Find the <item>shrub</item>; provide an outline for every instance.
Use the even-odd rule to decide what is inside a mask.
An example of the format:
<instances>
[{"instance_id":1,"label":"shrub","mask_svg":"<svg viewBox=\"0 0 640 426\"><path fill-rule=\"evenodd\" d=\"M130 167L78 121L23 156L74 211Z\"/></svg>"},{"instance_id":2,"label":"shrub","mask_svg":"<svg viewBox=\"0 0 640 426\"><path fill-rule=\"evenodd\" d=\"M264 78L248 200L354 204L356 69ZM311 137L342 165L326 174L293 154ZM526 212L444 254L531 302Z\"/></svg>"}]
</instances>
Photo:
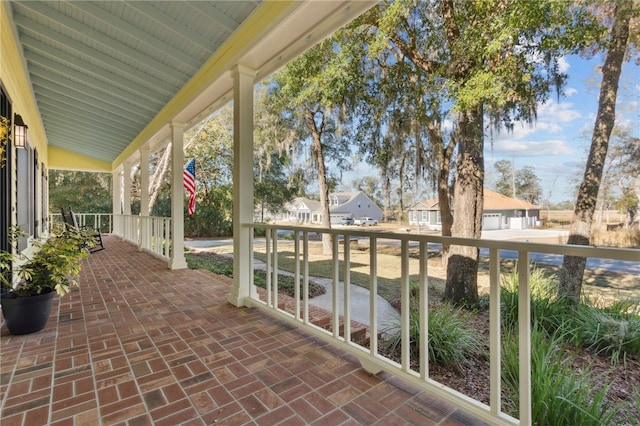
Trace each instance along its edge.
<instances>
[{"instance_id":1,"label":"shrub","mask_svg":"<svg viewBox=\"0 0 640 426\"><path fill-rule=\"evenodd\" d=\"M574 317L574 321L579 332L579 343L599 353L604 353L610 356L612 363L626 360L627 354L640 354L640 304L636 302L625 301L617 302L607 307L597 307L586 301L579 308L577 313Z\"/></svg>"},{"instance_id":2,"label":"shrub","mask_svg":"<svg viewBox=\"0 0 640 426\"><path fill-rule=\"evenodd\" d=\"M531 271L530 275L531 307L531 317L537 321L547 330L551 332L562 328L566 310L568 307L563 303L557 303L555 299L557 290L554 280L542 270L534 267ZM512 330L517 330L518 318L518 276L517 269L515 268L511 273L502 276L501 297L501 304L502 324L505 329Z\"/></svg>"},{"instance_id":3,"label":"shrub","mask_svg":"<svg viewBox=\"0 0 640 426\"><path fill-rule=\"evenodd\" d=\"M435 362L447 366L457 366L469 363L471 357L477 355L485 355L486 351L479 333L475 328L469 327L467 322L470 316L470 312L446 303L429 311L429 324L428 355L430 362ZM415 358L419 357L420 337L420 317L418 308L413 303L410 309L410 339L411 355ZM388 349L395 352L401 348L401 326L397 323L390 332L390 336L386 342Z\"/></svg>"},{"instance_id":4,"label":"shrub","mask_svg":"<svg viewBox=\"0 0 640 426\"><path fill-rule=\"evenodd\" d=\"M584 346L596 352L609 355L613 364L626 359L627 354L640 354L640 302L618 301L607 307L599 307L586 298L577 306L556 299L556 288L553 279L534 267L531 273L530 283L531 293L531 318L549 335L561 335L565 341ZM518 317L518 277L516 271L502 277L501 301L502 323L505 330L517 331Z\"/></svg>"},{"instance_id":5,"label":"shrub","mask_svg":"<svg viewBox=\"0 0 640 426\"><path fill-rule=\"evenodd\" d=\"M589 425L598 426L615 425L614 418L619 408L610 406L605 399L610 386L597 388L597 379L588 368L577 373L571 366L574 357L567 353L565 341L567 337L558 332L549 336L539 323L534 323L531 335L531 376L532 424L541 425ZM505 407L513 415L518 416L519 410L519 363L517 334L513 333L503 338L502 378L504 387Z\"/></svg>"}]
</instances>

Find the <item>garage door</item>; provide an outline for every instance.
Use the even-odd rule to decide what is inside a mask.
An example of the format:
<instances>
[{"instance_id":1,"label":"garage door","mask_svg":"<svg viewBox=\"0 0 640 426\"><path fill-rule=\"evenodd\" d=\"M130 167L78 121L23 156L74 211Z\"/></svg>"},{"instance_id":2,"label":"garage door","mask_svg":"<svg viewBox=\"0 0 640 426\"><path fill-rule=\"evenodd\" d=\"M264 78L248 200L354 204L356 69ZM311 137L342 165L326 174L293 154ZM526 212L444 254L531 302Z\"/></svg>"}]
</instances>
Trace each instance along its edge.
<instances>
[{"instance_id":1,"label":"garage door","mask_svg":"<svg viewBox=\"0 0 640 426\"><path fill-rule=\"evenodd\" d=\"M500 229L500 225L501 215L499 214L483 214L483 230L495 230Z\"/></svg>"}]
</instances>

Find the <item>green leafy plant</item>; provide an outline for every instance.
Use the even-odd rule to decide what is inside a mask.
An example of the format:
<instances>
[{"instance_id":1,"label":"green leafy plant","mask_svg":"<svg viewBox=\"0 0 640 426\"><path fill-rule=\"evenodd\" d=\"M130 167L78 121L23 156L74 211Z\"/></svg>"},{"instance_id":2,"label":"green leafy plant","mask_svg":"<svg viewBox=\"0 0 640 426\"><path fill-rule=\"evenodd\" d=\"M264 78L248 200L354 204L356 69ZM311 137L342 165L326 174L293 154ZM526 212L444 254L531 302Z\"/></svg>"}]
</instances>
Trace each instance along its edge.
<instances>
[{"instance_id":1,"label":"green leafy plant","mask_svg":"<svg viewBox=\"0 0 640 426\"><path fill-rule=\"evenodd\" d=\"M486 356L486 350L482 342L481 336L478 331L468 325L468 320L471 314L463 309L447 303L429 310L428 343L428 354L429 360L446 366L457 366L468 363L472 356ZM420 314L415 302L410 308L410 344L412 357L416 358L419 354L420 340ZM386 341L389 350L395 352L399 350L401 343L401 328L398 323L389 332L390 336Z\"/></svg>"},{"instance_id":2,"label":"green leafy plant","mask_svg":"<svg viewBox=\"0 0 640 426\"><path fill-rule=\"evenodd\" d=\"M585 347L594 352L610 355L613 364L625 360L628 354L640 354L640 303L632 301L618 301L608 306L599 306L587 298L583 298L580 304L576 306L556 297L557 291L556 284L551 276L545 275L543 271L534 268L531 273L530 283L531 295L531 318L549 335L560 335L566 342ZM505 330L517 331L518 318L518 274L514 272L502 277L501 301L502 323Z\"/></svg>"},{"instance_id":3,"label":"green leafy plant","mask_svg":"<svg viewBox=\"0 0 640 426\"><path fill-rule=\"evenodd\" d=\"M579 343L599 353L604 353L610 356L612 363L617 363L621 361L625 361L628 354L640 354L640 303L628 301L619 301L607 307L597 307L585 299L573 317L574 322L579 330Z\"/></svg>"},{"instance_id":4,"label":"green leafy plant","mask_svg":"<svg viewBox=\"0 0 640 426\"><path fill-rule=\"evenodd\" d=\"M58 228L46 239L34 240L29 255L19 251L17 246L19 239L25 237L25 233L18 227L11 227L8 231L11 250L0 252L0 276L4 290L10 291L17 297L26 297L56 291L61 297L69 292L70 286L78 286L77 279L80 273L81 265L80 261L89 255L89 249L96 245L92 231L72 227L68 229ZM13 286L13 277L8 273L12 268L18 278L17 286Z\"/></svg>"},{"instance_id":5,"label":"green leafy plant","mask_svg":"<svg viewBox=\"0 0 640 426\"><path fill-rule=\"evenodd\" d=\"M556 298L557 288L552 277L548 275L542 270L534 267L531 271L529 282L531 306L531 313L532 319L536 319L546 330L554 330L562 327L563 320L567 307L563 304L556 303ZM511 273L502 275L501 298L501 302L502 324L505 329L516 330L518 322L518 287L519 279L516 267Z\"/></svg>"},{"instance_id":6,"label":"green leafy plant","mask_svg":"<svg viewBox=\"0 0 640 426\"><path fill-rule=\"evenodd\" d=\"M539 323L534 323L531 334L531 379L532 425L588 425L599 426L616 424L615 419L619 407L608 404L606 398L610 386L598 386L598 378L587 368L577 372L570 366L574 358L567 349L565 336L559 333L549 336ZM503 340L502 375L506 399L505 407L510 414L518 416L519 376L518 334L508 334Z\"/></svg>"}]
</instances>

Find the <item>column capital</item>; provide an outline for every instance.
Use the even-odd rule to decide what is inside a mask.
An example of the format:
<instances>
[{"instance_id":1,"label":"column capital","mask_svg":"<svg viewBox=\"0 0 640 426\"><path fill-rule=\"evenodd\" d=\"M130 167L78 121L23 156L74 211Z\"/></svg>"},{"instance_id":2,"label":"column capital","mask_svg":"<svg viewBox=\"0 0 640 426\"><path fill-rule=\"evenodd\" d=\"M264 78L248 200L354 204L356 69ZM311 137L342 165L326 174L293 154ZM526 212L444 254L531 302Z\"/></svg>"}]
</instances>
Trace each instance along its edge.
<instances>
[{"instance_id":1,"label":"column capital","mask_svg":"<svg viewBox=\"0 0 640 426\"><path fill-rule=\"evenodd\" d=\"M232 74L236 79L236 76L241 75L248 76L252 78L255 78L257 74L257 71L251 68L241 64L237 64L232 70Z\"/></svg>"}]
</instances>

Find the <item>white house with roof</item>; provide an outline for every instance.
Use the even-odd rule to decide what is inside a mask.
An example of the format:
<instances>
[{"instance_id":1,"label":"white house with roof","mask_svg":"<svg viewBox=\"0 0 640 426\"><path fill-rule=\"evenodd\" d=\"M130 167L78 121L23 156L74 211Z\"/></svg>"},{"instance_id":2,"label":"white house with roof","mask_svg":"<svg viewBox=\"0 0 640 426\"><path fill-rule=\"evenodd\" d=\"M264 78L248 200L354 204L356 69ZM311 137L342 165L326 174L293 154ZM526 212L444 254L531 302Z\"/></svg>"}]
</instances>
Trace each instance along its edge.
<instances>
[{"instance_id":1,"label":"white house with roof","mask_svg":"<svg viewBox=\"0 0 640 426\"><path fill-rule=\"evenodd\" d=\"M320 210L320 202L316 200L312 200L305 197L297 197L285 205L285 213L283 219L293 222L300 223L312 223L312 213Z\"/></svg>"},{"instance_id":2,"label":"white house with roof","mask_svg":"<svg viewBox=\"0 0 640 426\"><path fill-rule=\"evenodd\" d=\"M383 213L381 208L367 195L361 191L332 193L328 197L331 223L340 223L341 219L347 217L359 218L366 216L370 217L379 222L382 220ZM301 197L297 197L285 206L286 212L285 219L293 222L304 223L321 223L323 215L319 201Z\"/></svg>"},{"instance_id":3,"label":"white house with roof","mask_svg":"<svg viewBox=\"0 0 640 426\"><path fill-rule=\"evenodd\" d=\"M534 228L540 216L540 207L525 201L509 197L503 195L485 188L483 202L483 230L514 229L527 229ZM432 230L441 230L441 220L438 198L421 201L408 210L409 224L423 226ZM455 198L452 203L452 208L455 208Z\"/></svg>"}]
</instances>

